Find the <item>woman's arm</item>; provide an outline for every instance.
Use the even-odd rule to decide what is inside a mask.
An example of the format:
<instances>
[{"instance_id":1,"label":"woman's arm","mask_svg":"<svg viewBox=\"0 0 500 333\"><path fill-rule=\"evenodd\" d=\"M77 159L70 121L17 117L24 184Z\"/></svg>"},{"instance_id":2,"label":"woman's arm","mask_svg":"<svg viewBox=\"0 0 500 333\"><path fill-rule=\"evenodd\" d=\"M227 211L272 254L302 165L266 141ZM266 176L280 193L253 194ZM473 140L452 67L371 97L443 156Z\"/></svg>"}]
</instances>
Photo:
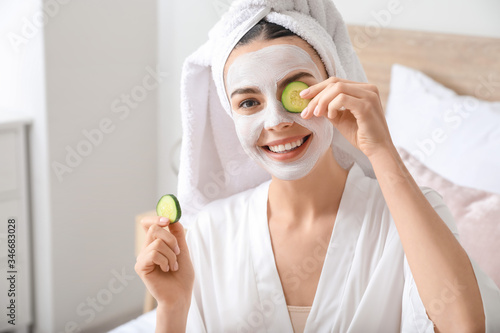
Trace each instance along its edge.
<instances>
[{"instance_id":1,"label":"woman's arm","mask_svg":"<svg viewBox=\"0 0 500 333\"><path fill-rule=\"evenodd\" d=\"M332 77L301 92L301 98L313 98L301 115L304 119L326 116L349 142L362 151L369 159L373 167L383 194L396 225L407 259L421 298L429 317L436 326L437 331L448 332L485 332L485 316L480 292L471 263L466 253L447 226L430 204L407 170L392 142L385 118L377 88L371 84L355 82ZM436 304L439 300L445 301L446 307L436 312Z\"/></svg>"},{"instance_id":2,"label":"woman's arm","mask_svg":"<svg viewBox=\"0 0 500 333\"><path fill-rule=\"evenodd\" d=\"M423 303L429 317L435 323L437 331L446 332L485 332L485 321L482 301L479 289L471 263L466 253L448 227L435 211L409 173L393 145L369 157L380 185L383 194L394 220L413 276ZM440 305L445 304L444 308Z\"/></svg>"},{"instance_id":3,"label":"woman's arm","mask_svg":"<svg viewBox=\"0 0 500 333\"><path fill-rule=\"evenodd\" d=\"M161 304L157 306L156 315L156 333L175 332L185 332L187 323L187 317L189 310L189 305L182 307L177 307L171 308L163 306Z\"/></svg>"}]
</instances>

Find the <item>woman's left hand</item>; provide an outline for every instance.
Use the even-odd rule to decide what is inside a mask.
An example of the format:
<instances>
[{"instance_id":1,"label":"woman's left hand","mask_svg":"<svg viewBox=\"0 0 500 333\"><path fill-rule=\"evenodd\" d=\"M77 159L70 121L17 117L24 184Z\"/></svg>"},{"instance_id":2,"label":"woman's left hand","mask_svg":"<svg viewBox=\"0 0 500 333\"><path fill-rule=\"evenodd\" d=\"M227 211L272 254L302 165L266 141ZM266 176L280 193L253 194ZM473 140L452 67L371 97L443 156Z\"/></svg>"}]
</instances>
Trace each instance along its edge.
<instances>
[{"instance_id":1,"label":"woman's left hand","mask_svg":"<svg viewBox=\"0 0 500 333\"><path fill-rule=\"evenodd\" d=\"M319 117L325 116L353 146L359 149L369 158L379 151L393 146L381 103L378 90L375 85L351 81L334 77L330 77L326 80L311 86L300 94L302 98L312 99L301 115L305 120L314 116Z\"/></svg>"}]
</instances>

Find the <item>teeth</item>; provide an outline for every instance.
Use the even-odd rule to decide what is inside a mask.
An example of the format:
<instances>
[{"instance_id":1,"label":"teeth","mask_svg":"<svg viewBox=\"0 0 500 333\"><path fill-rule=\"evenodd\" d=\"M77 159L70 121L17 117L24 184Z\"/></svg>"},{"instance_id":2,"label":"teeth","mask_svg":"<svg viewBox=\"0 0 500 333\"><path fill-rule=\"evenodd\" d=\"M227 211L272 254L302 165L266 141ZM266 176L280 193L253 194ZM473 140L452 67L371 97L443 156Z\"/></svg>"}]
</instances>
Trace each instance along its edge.
<instances>
[{"instance_id":1,"label":"teeth","mask_svg":"<svg viewBox=\"0 0 500 333\"><path fill-rule=\"evenodd\" d=\"M281 144L282 145L269 146L269 149L274 152L277 153L282 153L287 152L295 148L299 147L303 144L304 140L305 139L300 139L294 142L286 143L285 145Z\"/></svg>"}]
</instances>

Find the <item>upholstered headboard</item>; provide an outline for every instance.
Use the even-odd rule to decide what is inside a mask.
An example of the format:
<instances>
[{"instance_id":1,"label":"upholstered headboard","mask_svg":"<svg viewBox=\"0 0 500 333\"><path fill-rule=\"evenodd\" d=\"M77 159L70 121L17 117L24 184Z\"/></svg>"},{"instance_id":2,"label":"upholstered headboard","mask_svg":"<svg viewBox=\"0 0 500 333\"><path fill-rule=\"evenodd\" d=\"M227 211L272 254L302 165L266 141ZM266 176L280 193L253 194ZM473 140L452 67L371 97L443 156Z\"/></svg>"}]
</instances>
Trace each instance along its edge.
<instances>
[{"instance_id":1,"label":"upholstered headboard","mask_svg":"<svg viewBox=\"0 0 500 333\"><path fill-rule=\"evenodd\" d=\"M450 34L379 28L351 25L349 29L352 43L363 65L369 81L378 86L384 107L389 93L390 73L392 63L398 63L421 71L442 84L462 95L469 95L485 100L500 100L500 39Z\"/></svg>"}]
</instances>

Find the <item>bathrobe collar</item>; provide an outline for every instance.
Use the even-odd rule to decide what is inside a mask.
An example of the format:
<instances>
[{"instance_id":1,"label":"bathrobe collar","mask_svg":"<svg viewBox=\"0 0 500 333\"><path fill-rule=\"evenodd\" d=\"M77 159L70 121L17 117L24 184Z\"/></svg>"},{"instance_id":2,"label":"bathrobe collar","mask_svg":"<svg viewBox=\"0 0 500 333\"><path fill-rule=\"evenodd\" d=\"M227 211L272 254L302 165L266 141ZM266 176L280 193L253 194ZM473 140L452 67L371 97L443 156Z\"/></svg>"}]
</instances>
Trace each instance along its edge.
<instances>
[{"instance_id":1,"label":"bathrobe collar","mask_svg":"<svg viewBox=\"0 0 500 333\"><path fill-rule=\"evenodd\" d=\"M311 310L307 320L304 333L310 332L308 327L330 329L337 323L341 312L344 292L362 223L367 207L366 194L362 191L362 187L356 186L356 182L365 176L362 170L357 164L353 164L349 171L344 190L329 243L325 244L328 248ZM272 332L284 331L293 332L290 320L284 320L285 316L289 318L287 306L274 258L268 224L267 211L268 192L270 180L255 190L256 199L251 201L256 207L249 208L250 218L250 237L251 247L250 252L254 266L255 278L261 306L264 311L272 311L273 315L265 316L265 324L267 331ZM325 292L329 285L341 286L335 291L336 296L332 301L331 291ZM283 327L283 323L287 323L287 327Z\"/></svg>"}]
</instances>

